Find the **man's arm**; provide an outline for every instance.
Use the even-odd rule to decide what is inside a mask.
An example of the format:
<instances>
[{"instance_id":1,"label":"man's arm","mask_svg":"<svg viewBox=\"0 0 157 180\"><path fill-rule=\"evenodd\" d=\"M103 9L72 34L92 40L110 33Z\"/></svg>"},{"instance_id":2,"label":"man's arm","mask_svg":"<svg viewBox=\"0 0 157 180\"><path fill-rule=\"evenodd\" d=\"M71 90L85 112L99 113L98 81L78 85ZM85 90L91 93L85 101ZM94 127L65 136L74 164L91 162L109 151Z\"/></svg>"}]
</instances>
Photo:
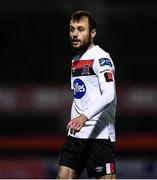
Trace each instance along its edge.
<instances>
[{"instance_id":1,"label":"man's arm","mask_svg":"<svg viewBox=\"0 0 157 180\"><path fill-rule=\"evenodd\" d=\"M83 112L84 115L89 119L90 119L99 113L109 104L114 100L115 94L115 89L113 81L111 82L104 82L99 86L101 86L102 94L99 98L97 98L93 99L93 101L90 107L90 108Z\"/></svg>"}]
</instances>

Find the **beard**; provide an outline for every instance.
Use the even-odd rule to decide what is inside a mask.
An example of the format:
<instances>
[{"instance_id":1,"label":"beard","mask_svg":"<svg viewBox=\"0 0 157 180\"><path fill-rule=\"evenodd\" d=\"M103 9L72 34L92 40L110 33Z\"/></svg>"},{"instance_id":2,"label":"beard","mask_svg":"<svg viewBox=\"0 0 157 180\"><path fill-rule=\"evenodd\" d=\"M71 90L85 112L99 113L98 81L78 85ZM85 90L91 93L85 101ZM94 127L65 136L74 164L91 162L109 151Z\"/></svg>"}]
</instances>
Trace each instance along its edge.
<instances>
[{"instance_id":1,"label":"beard","mask_svg":"<svg viewBox=\"0 0 157 180\"><path fill-rule=\"evenodd\" d=\"M91 37L89 36L86 40L81 42L81 40L77 39L72 39L71 42L71 47L72 47L74 51L78 52L82 52L83 50L83 52L87 50L91 43ZM73 45L74 42L79 43L81 44L78 46Z\"/></svg>"}]
</instances>

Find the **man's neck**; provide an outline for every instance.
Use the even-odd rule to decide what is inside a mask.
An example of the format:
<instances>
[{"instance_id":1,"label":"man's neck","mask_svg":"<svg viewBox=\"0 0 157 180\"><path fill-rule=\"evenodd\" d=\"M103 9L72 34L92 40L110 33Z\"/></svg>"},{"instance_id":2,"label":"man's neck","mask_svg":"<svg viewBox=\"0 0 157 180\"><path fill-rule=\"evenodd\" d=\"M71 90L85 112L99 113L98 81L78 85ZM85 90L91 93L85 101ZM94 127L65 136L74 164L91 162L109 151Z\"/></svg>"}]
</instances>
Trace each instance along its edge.
<instances>
[{"instance_id":1,"label":"man's neck","mask_svg":"<svg viewBox=\"0 0 157 180\"><path fill-rule=\"evenodd\" d=\"M83 50L78 52L78 55L81 57L84 53L96 45L93 43L91 43L87 48Z\"/></svg>"}]
</instances>

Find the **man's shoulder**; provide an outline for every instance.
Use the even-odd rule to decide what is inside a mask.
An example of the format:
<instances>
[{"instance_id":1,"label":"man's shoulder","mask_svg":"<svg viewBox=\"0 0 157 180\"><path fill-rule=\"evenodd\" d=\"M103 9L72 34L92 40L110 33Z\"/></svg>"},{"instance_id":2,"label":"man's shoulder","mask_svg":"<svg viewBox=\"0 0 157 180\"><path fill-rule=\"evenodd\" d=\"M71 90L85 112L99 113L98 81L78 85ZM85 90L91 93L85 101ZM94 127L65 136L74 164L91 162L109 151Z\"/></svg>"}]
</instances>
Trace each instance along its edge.
<instances>
[{"instance_id":1,"label":"man's shoulder","mask_svg":"<svg viewBox=\"0 0 157 180\"><path fill-rule=\"evenodd\" d=\"M97 67L103 69L107 67L108 68L112 68L114 67L113 62L110 56L110 54L98 46L97 46L95 50L95 56L94 63L94 67Z\"/></svg>"},{"instance_id":2,"label":"man's shoulder","mask_svg":"<svg viewBox=\"0 0 157 180\"><path fill-rule=\"evenodd\" d=\"M89 50L84 53L81 57L78 55L74 56L72 60L72 62L77 62L79 60L83 60L90 59L97 60L101 58L109 58L110 60L110 56L108 52L103 49L98 45L95 46Z\"/></svg>"},{"instance_id":3,"label":"man's shoulder","mask_svg":"<svg viewBox=\"0 0 157 180\"><path fill-rule=\"evenodd\" d=\"M95 46L95 53L97 58L99 58L100 56L100 58L109 56L109 53L103 49L99 46Z\"/></svg>"}]
</instances>

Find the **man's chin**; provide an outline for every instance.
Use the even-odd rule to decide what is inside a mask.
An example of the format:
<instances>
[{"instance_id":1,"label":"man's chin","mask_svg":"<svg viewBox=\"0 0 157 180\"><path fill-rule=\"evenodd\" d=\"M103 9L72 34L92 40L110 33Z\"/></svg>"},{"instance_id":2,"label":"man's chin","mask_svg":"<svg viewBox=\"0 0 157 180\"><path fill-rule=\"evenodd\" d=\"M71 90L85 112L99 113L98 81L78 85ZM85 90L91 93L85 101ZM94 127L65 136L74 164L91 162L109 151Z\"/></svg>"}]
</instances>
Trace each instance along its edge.
<instances>
[{"instance_id":1,"label":"man's chin","mask_svg":"<svg viewBox=\"0 0 157 180\"><path fill-rule=\"evenodd\" d=\"M79 44L75 45L77 44L72 44L73 51L74 50L78 52L80 51L84 51L89 47L87 45L81 46L83 45L77 45Z\"/></svg>"},{"instance_id":2,"label":"man's chin","mask_svg":"<svg viewBox=\"0 0 157 180\"><path fill-rule=\"evenodd\" d=\"M72 48L75 50L80 50L81 48L81 47L76 45L72 45Z\"/></svg>"}]
</instances>

